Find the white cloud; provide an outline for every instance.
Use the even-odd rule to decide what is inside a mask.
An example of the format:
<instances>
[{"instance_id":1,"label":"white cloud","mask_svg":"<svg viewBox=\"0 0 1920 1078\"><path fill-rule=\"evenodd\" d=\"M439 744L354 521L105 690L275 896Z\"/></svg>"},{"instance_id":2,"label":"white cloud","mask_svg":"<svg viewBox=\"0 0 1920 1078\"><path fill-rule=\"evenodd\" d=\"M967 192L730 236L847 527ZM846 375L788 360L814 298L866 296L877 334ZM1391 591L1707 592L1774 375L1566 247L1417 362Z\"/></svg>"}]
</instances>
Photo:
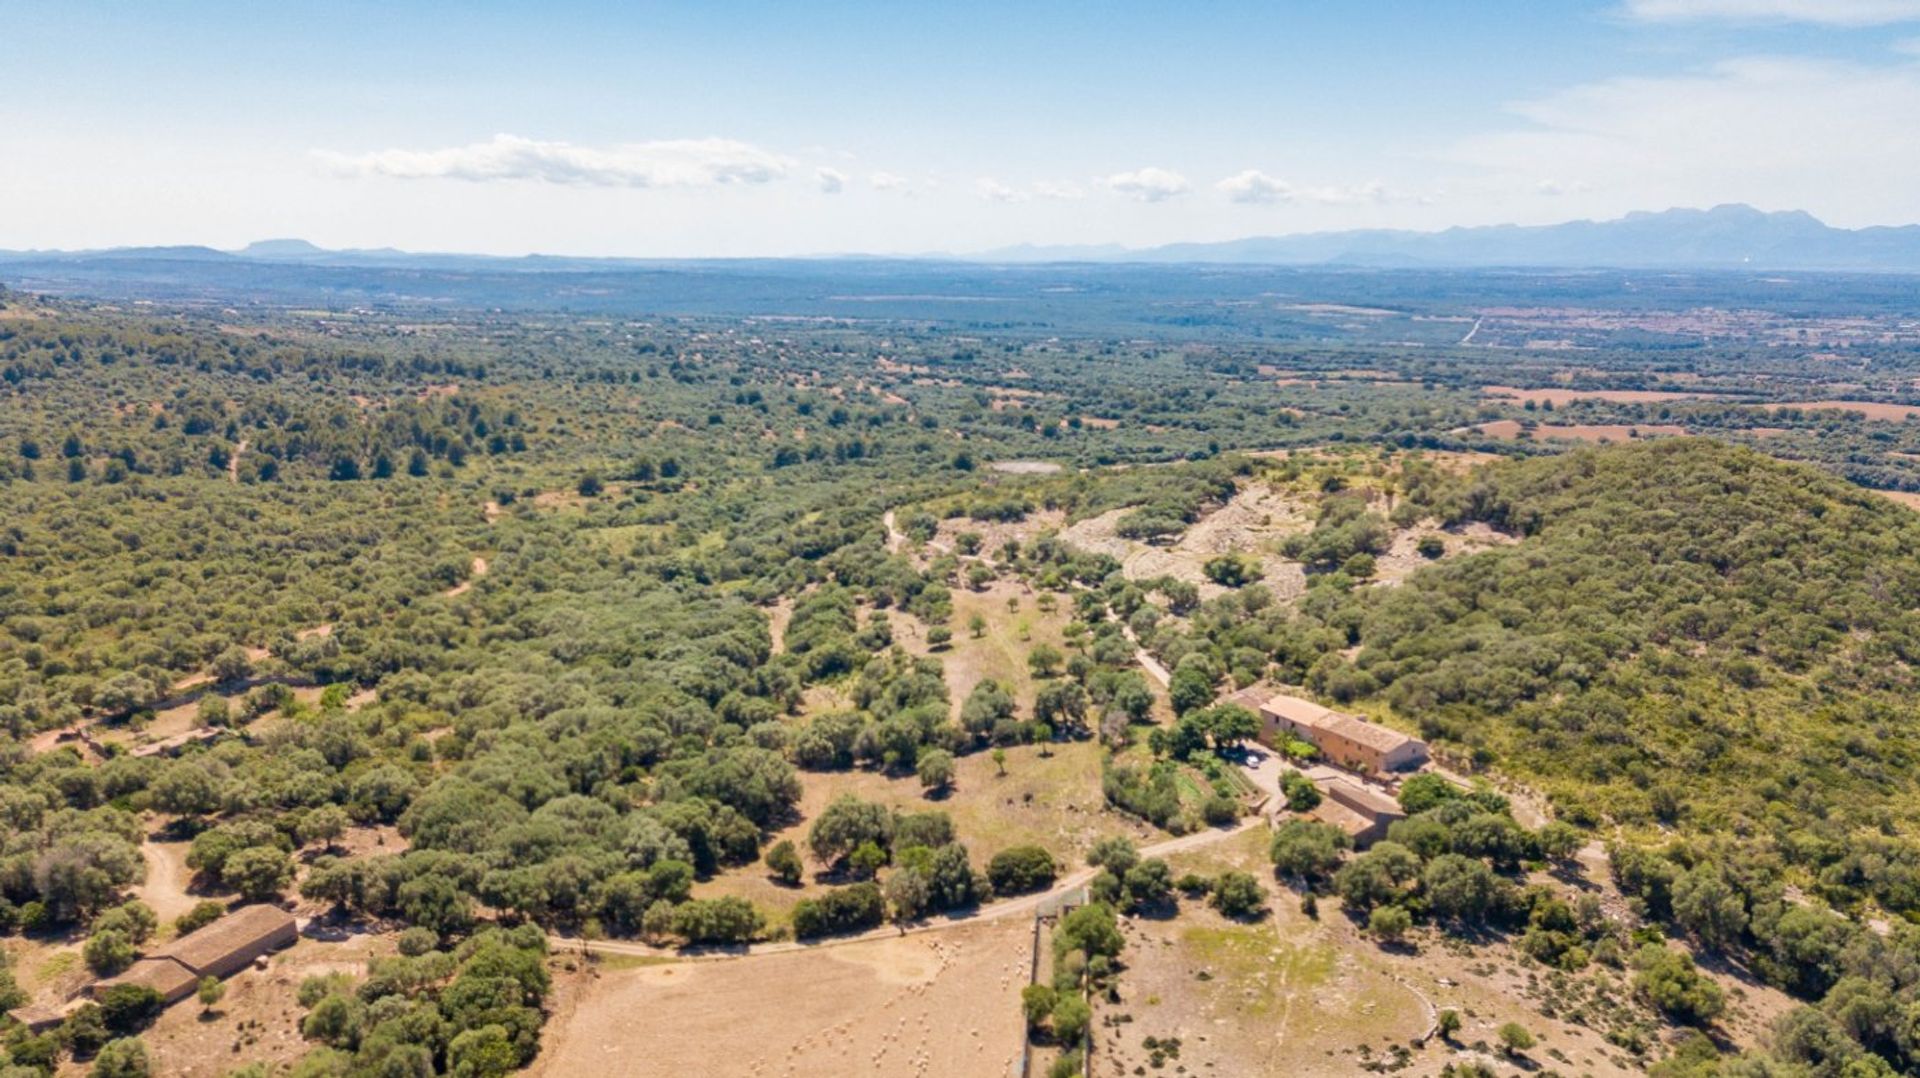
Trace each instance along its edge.
<instances>
[{"instance_id":1,"label":"white cloud","mask_svg":"<svg viewBox=\"0 0 1920 1078\"><path fill-rule=\"evenodd\" d=\"M1142 202L1160 202L1187 193L1190 189L1190 185L1185 177L1177 173L1155 167L1146 167L1134 171L1118 173L1107 177L1104 183L1109 189Z\"/></svg>"},{"instance_id":2,"label":"white cloud","mask_svg":"<svg viewBox=\"0 0 1920 1078\"><path fill-rule=\"evenodd\" d=\"M975 181L975 191L981 198L991 201L1006 203L1025 202L1031 197L990 177L983 177Z\"/></svg>"},{"instance_id":3,"label":"white cloud","mask_svg":"<svg viewBox=\"0 0 1920 1078\"><path fill-rule=\"evenodd\" d=\"M357 155L319 151L322 160L345 174L410 179L448 178L477 182L523 180L575 186L618 186L642 188L685 188L767 183L787 176L792 160L744 142L725 139L666 140L592 147L501 134L486 142L435 150L389 150Z\"/></svg>"},{"instance_id":4,"label":"white cloud","mask_svg":"<svg viewBox=\"0 0 1920 1078\"><path fill-rule=\"evenodd\" d=\"M1592 190L1592 186L1584 181L1565 182L1551 178L1545 178L1537 181L1534 186L1535 193L1543 196L1554 197L1587 193Z\"/></svg>"},{"instance_id":5,"label":"white cloud","mask_svg":"<svg viewBox=\"0 0 1920 1078\"><path fill-rule=\"evenodd\" d=\"M1232 201L1247 204L1267 204L1293 201L1294 189L1285 181L1268 175L1258 170L1248 169L1220 181L1214 186Z\"/></svg>"},{"instance_id":6,"label":"white cloud","mask_svg":"<svg viewBox=\"0 0 1920 1078\"><path fill-rule=\"evenodd\" d=\"M1836 26L1872 26L1920 20L1920 0L1625 0L1624 10L1631 18L1653 22L1673 22L1719 20L1741 22L1800 22Z\"/></svg>"},{"instance_id":7,"label":"white cloud","mask_svg":"<svg viewBox=\"0 0 1920 1078\"><path fill-rule=\"evenodd\" d=\"M827 167L818 167L816 171L816 179L819 189L825 194L839 194L844 190L847 178L845 174L835 169Z\"/></svg>"},{"instance_id":8,"label":"white cloud","mask_svg":"<svg viewBox=\"0 0 1920 1078\"><path fill-rule=\"evenodd\" d=\"M1038 181L1033 184L1033 194L1043 198L1069 201L1083 199L1086 193L1079 185L1070 182Z\"/></svg>"},{"instance_id":9,"label":"white cloud","mask_svg":"<svg viewBox=\"0 0 1920 1078\"><path fill-rule=\"evenodd\" d=\"M1590 213L1742 201L1773 208L1802 208L1825 216L1862 222L1916 219L1920 214L1920 195L1909 182L1920 170L1920 68L1911 62L1873 65L1802 59L1759 57L1730 61L1686 75L1621 77L1585 84L1511 107L1523 124L1465 140L1451 156L1487 171L1491 187L1531 190L1541 176L1576 176L1606 200L1587 202Z\"/></svg>"},{"instance_id":10,"label":"white cloud","mask_svg":"<svg viewBox=\"0 0 1920 1078\"><path fill-rule=\"evenodd\" d=\"M1323 186L1302 189L1296 193L1302 200L1331 206L1377 205L1392 201L1405 201L1405 197L1390 190L1380 181L1375 180L1356 185L1344 186ZM1412 201L1425 201L1417 198Z\"/></svg>"},{"instance_id":11,"label":"white cloud","mask_svg":"<svg viewBox=\"0 0 1920 1078\"><path fill-rule=\"evenodd\" d=\"M880 191L907 191L910 187L909 181L904 177L886 171L877 171L868 176L868 183L874 189Z\"/></svg>"}]
</instances>

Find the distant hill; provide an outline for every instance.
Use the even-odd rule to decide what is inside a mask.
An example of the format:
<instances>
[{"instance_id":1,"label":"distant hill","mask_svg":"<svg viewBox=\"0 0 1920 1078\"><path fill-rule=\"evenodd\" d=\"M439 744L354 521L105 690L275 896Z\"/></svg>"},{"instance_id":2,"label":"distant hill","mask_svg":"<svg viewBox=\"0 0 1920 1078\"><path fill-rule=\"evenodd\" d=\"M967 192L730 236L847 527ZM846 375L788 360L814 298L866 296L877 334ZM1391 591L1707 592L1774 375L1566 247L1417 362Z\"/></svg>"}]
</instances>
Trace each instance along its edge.
<instances>
[{"instance_id":1,"label":"distant hill","mask_svg":"<svg viewBox=\"0 0 1920 1078\"><path fill-rule=\"evenodd\" d=\"M500 273L656 271L722 264L776 266L829 263L1103 264L1122 265L1231 264L1249 266L1391 269L1642 269L1920 273L1920 225L1847 229L1830 227L1804 211L1764 212L1747 205L1731 204L1711 208L1637 212L1609 221L1582 220L1543 226L1504 225L1450 228L1442 231L1366 230L1308 233L1131 249L1111 244L1074 246L1020 245L965 255L868 256L854 255L789 259L704 260L529 255L521 257L407 252L392 248L333 250L296 238L263 239L232 253L195 245L83 251L0 251L0 264L151 261L240 261L261 264Z\"/></svg>"},{"instance_id":2,"label":"distant hill","mask_svg":"<svg viewBox=\"0 0 1920 1078\"><path fill-rule=\"evenodd\" d=\"M1920 272L1920 226L1877 227L1852 230L1829 227L1804 211L1767 212L1732 203L1711 208L1637 212L1609 222L1584 220L1545 226L1506 225L1453 228L1437 232L1370 230L1313 233L1121 250L1110 247L1012 247L970 256L982 262L1055 262L1215 263L1386 268L1630 268L1731 269L1871 272Z\"/></svg>"},{"instance_id":3,"label":"distant hill","mask_svg":"<svg viewBox=\"0 0 1920 1078\"><path fill-rule=\"evenodd\" d=\"M324 256L329 253L324 249L303 239L289 238L257 241L236 252L243 257L267 259L301 259Z\"/></svg>"}]
</instances>

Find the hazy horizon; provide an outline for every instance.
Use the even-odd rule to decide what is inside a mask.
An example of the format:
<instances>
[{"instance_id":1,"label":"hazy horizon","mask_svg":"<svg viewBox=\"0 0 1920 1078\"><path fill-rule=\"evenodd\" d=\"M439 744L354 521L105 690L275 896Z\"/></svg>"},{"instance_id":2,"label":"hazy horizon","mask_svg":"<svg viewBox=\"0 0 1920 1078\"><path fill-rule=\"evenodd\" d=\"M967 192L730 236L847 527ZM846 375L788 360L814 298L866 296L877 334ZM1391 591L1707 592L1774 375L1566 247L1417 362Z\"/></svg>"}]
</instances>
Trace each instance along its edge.
<instances>
[{"instance_id":1,"label":"hazy horizon","mask_svg":"<svg viewBox=\"0 0 1920 1078\"><path fill-rule=\"evenodd\" d=\"M117 5L13 4L1 120L13 139L0 171L11 212L0 225L0 249L74 249L195 243L231 250L265 237L302 237L320 246L511 255L706 257L964 252L1020 245L1153 245L1367 228L1409 229L1613 218L1631 211L1732 203L1806 211L1839 228L1920 222L1920 141L1920 0L1582 0L1563 4L1373 5L1365 19L1346 6L1223 4L1177 16L1146 4L884 8L853 2L786 8L503 3L479 12L437 4L344 4L322 19L222 2Z\"/></svg>"}]
</instances>

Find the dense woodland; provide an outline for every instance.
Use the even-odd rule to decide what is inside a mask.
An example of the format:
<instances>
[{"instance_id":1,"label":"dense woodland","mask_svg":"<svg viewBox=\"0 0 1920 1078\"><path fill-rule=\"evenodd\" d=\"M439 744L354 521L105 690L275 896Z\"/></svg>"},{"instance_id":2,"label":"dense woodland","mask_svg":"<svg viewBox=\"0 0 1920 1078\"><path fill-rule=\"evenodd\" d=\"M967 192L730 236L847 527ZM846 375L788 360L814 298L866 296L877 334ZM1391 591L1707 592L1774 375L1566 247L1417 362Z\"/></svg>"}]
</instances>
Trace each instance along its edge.
<instances>
[{"instance_id":1,"label":"dense woodland","mask_svg":"<svg viewBox=\"0 0 1920 1078\"><path fill-rule=\"evenodd\" d=\"M1508 933L1545 965L1630 967L1656 1010L1678 1025L1710 1023L1719 1006L1663 933L1745 966L1804 1000L1763 1053L1739 1060L1688 1040L1667 1075L1866 1075L1920 1070L1920 859L1913 662L1920 645L1920 518L1838 476L1904 486L1907 425L1775 412L1767 422L1800 433L1743 446L1703 437L1575 451L1461 435L1462 427L1520 412L1485 400L1457 361L1334 349L958 335L930 327L445 314L430 318L114 310L7 295L0 332L0 932L88 940L89 963L113 969L154 929L126 899L150 825L192 841L191 867L223 895L323 903L337 918L402 930L402 954L355 978L302 988L310 1051L296 1074L505 1074L539 1052L546 929L698 945L764 939L770 927L748 901L690 897L694 881L762 858L778 874L799 855L770 844L814 772L861 768L948 782L954 758L1036 739L1147 744L1107 770L1113 806L1175 833L1233 819L1229 784L1182 796L1174 763L1207 768L1252 730L1221 694L1261 680L1289 683L1423 734L1460 766L1537 785L1560 822L1529 833L1497 796L1426 793L1388 842L1356 858L1305 823L1275 836L1276 865L1306 895L1336 895L1388 935L1416 922ZM1177 581L1141 582L1051 537L979 558L890 554L884 513L922 541L946 518L1008 522L1050 508L1075 521L1122 508L1121 535L1164 541L1255 480L1315 493L1319 516L1283 553L1309 566L1307 594L1286 604L1224 562L1211 601ZM966 907L1046 886L1058 866L1037 847L977 858L944 812L901 814L854 799L816 818L806 845L839 885L794 913L791 932L808 938ZM890 616L957 633L951 597L979 572L1025 579L1074 614L1070 653L1034 656L1049 679L1030 710L989 680L954 705L939 662L898 648ZM1643 923L1629 935L1509 877L1597 837ZM11 1073L137 1053L138 1000L38 1036L0 1034ZM1364 586L1388 529L1418 519L1489 526L1519 542L1424 567L1395 588ZM52 734L79 723L133 730L184 703L231 736L171 756L87 751ZM1114 848L1100 897L1119 907L1169 901L1171 882ZM1426 364L1409 384L1331 383L1311 393L1262 373ZM1143 731L1154 702L1128 632L1173 669L1173 725ZM333 841L351 828L396 827L405 851L344 857ZM1420 450L1477 448L1511 457L1464 473L1428 464ZM1222 879L1195 886L1225 908L1246 901L1244 886ZM804 694L825 684L850 706L802 715ZM1059 475L1003 475L993 462L1056 461ZM1308 446L1332 451L1277 460L1239 451ZM1641 356L1625 356L1609 384L1645 379ZM768 609L792 608L776 650Z\"/></svg>"}]
</instances>

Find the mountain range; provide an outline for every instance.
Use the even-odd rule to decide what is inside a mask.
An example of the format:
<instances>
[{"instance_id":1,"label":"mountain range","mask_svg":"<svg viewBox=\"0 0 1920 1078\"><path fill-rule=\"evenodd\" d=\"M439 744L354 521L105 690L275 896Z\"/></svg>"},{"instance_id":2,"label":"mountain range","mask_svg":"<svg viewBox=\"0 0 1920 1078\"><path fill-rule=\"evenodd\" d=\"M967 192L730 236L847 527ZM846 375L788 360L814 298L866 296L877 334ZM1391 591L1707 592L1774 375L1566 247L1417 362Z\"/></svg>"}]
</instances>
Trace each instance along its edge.
<instances>
[{"instance_id":1,"label":"mountain range","mask_svg":"<svg viewBox=\"0 0 1920 1078\"><path fill-rule=\"evenodd\" d=\"M1456 227L1440 231L1380 230L1333 231L1132 248L1117 246L1018 246L961 255L886 256L838 255L834 259L976 263L1219 264L1373 269L1605 268L1811 271L1920 273L1920 224L1846 229L1829 226L1804 211L1765 212L1740 203L1710 208L1638 212L1606 221L1581 220L1542 226L1507 225ZM657 268L701 260L412 253L391 248L328 250L301 239L271 239L232 252L201 246L136 247L81 251L0 251L0 265L30 263L220 262L357 268L554 272Z\"/></svg>"},{"instance_id":2,"label":"mountain range","mask_svg":"<svg viewBox=\"0 0 1920 1078\"><path fill-rule=\"evenodd\" d=\"M1810 270L1866 272L1920 272L1920 225L1850 229L1830 227L1804 211L1765 212L1743 204L1727 204L1704 210L1677 208L1659 212L1638 212L1608 221L1583 220L1543 226L1500 225L1450 228L1442 231L1358 230L1257 237L1210 243L1179 243L1137 250L1117 247L1012 247L972 256L988 262L1061 262L1213 263L1388 268L1632 268Z\"/></svg>"}]
</instances>

